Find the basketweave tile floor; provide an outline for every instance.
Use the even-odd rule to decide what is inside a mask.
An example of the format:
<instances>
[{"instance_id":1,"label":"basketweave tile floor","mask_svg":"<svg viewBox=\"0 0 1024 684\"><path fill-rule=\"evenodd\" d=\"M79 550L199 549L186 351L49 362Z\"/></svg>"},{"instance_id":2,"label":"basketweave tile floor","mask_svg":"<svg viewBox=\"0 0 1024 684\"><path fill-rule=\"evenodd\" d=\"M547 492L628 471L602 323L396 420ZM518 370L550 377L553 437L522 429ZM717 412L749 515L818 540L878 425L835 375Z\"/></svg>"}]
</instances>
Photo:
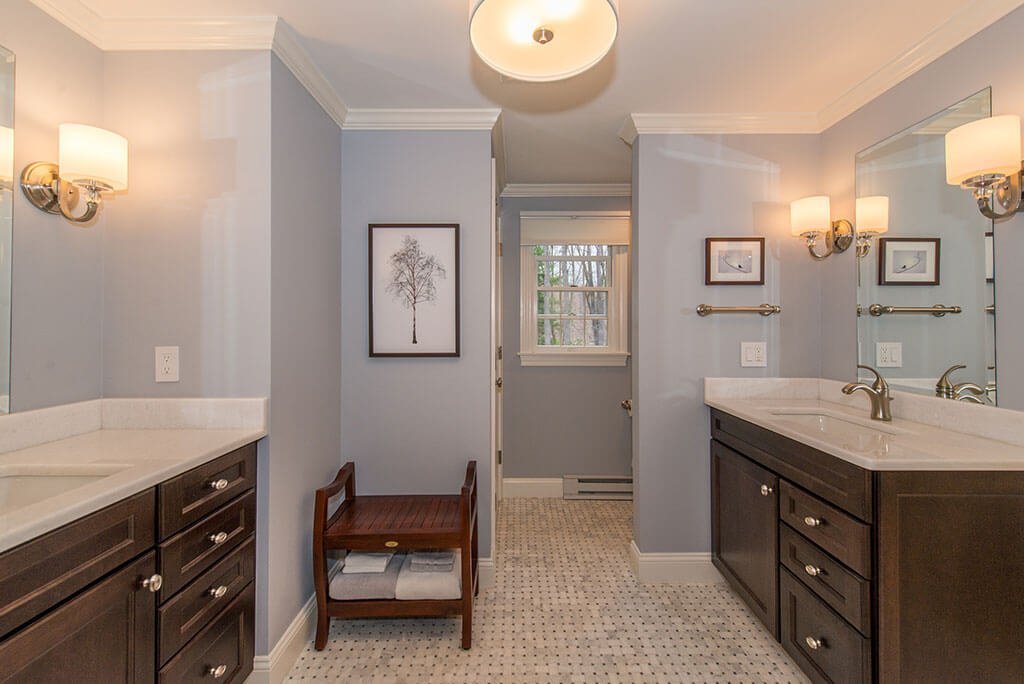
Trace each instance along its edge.
<instances>
[{"instance_id":1,"label":"basketweave tile floor","mask_svg":"<svg viewBox=\"0 0 1024 684\"><path fill-rule=\"evenodd\" d=\"M726 585L638 585L630 569L628 554L632 525L631 501L565 501L557 499L507 499L501 503L498 520L495 587L481 592L475 604L472 650L460 649L461 619L333 620L326 650L318 652L307 646L289 673L288 681L412 683L417 682L540 684L709 683L738 684L807 682L801 673Z\"/></svg>"}]
</instances>

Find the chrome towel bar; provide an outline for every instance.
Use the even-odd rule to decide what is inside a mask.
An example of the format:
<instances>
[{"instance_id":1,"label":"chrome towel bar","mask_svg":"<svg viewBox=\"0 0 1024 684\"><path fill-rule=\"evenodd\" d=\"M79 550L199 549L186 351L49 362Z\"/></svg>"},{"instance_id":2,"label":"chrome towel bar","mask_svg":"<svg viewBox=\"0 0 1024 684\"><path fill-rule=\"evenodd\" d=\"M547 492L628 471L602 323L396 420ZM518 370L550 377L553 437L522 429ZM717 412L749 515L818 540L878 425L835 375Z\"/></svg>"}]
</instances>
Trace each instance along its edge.
<instances>
[{"instance_id":1,"label":"chrome towel bar","mask_svg":"<svg viewBox=\"0 0 1024 684\"><path fill-rule=\"evenodd\" d=\"M772 315L781 313L781 306L777 305L763 304L759 306L747 307L722 307L703 304L696 307L697 314L703 317L718 313L755 313L767 317Z\"/></svg>"},{"instance_id":2,"label":"chrome towel bar","mask_svg":"<svg viewBox=\"0 0 1024 684\"><path fill-rule=\"evenodd\" d=\"M959 306L950 306L938 304L931 307L906 307L890 306L878 304L872 304L868 310L871 315L876 317L888 314L928 314L938 317L942 317L948 314L961 314L963 309Z\"/></svg>"}]
</instances>

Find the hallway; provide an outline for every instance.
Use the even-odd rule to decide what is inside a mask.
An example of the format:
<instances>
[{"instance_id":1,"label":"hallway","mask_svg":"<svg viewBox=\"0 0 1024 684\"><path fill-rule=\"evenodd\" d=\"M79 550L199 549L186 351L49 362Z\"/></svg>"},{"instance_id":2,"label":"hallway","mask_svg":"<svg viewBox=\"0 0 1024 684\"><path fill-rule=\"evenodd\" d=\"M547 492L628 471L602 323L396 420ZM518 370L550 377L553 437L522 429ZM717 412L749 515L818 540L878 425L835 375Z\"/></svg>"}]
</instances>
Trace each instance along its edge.
<instances>
[{"instance_id":1,"label":"hallway","mask_svg":"<svg viewBox=\"0 0 1024 684\"><path fill-rule=\"evenodd\" d=\"M496 586L480 594L475 607L473 648L467 652L459 648L460 619L334 620L327 648L319 654L307 646L286 681L508 683L722 683L737 684L805 682L795 666L725 585L637 585L628 564L632 502L543 499L505 499L498 512Z\"/></svg>"}]
</instances>

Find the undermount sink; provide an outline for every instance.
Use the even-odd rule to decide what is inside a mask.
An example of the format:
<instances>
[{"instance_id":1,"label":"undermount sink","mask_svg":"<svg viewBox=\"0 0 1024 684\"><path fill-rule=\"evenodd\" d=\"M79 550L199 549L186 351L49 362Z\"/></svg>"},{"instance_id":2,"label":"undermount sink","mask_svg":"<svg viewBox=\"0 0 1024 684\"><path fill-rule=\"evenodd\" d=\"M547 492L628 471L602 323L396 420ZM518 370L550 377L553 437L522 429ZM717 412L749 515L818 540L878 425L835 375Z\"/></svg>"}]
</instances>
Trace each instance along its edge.
<instances>
[{"instance_id":1,"label":"undermount sink","mask_svg":"<svg viewBox=\"0 0 1024 684\"><path fill-rule=\"evenodd\" d=\"M49 465L45 466L19 465L0 466L0 515L54 497L113 475L132 466L124 464L78 464L74 465Z\"/></svg>"},{"instance_id":2,"label":"undermount sink","mask_svg":"<svg viewBox=\"0 0 1024 684\"><path fill-rule=\"evenodd\" d=\"M778 409L770 411L779 421L803 433L832 441L848 449L859 451L872 451L885 447L889 435L899 435L902 431L889 425L867 419L862 420L823 409Z\"/></svg>"}]
</instances>

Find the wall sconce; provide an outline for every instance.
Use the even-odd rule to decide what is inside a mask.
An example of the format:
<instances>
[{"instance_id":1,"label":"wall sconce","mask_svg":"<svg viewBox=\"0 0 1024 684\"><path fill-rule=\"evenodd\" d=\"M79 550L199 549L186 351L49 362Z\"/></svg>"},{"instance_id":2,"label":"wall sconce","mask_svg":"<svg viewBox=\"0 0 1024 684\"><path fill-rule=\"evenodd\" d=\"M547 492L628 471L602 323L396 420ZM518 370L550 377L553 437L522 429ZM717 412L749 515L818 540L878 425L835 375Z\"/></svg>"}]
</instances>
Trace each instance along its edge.
<instances>
[{"instance_id":1,"label":"wall sconce","mask_svg":"<svg viewBox=\"0 0 1024 684\"><path fill-rule=\"evenodd\" d=\"M69 221L82 224L96 217L101 201L101 193L127 190L127 142L124 137L103 129L79 124L60 124L59 129L59 163L35 162L25 167L21 177L21 186L25 195L34 206L48 213L59 214ZM77 203L81 190L87 194L86 212L76 218L69 212Z\"/></svg>"},{"instance_id":2,"label":"wall sconce","mask_svg":"<svg viewBox=\"0 0 1024 684\"><path fill-rule=\"evenodd\" d=\"M980 119L960 126L948 132L945 137L947 183L973 190L980 211L987 219L1000 220L1008 218L1024 209L1021 190L1022 180L1021 118L1013 114ZM1003 209L1002 213L995 211L992 204L997 204Z\"/></svg>"},{"instance_id":3,"label":"wall sconce","mask_svg":"<svg viewBox=\"0 0 1024 684\"><path fill-rule=\"evenodd\" d=\"M889 219L889 196L869 196L856 199L856 254L858 258L863 258L869 253L872 239L888 231Z\"/></svg>"},{"instance_id":4,"label":"wall sconce","mask_svg":"<svg viewBox=\"0 0 1024 684\"><path fill-rule=\"evenodd\" d=\"M845 252L853 242L853 228L848 220L831 221L830 198L826 196L813 196L791 202L791 225L792 235L805 240L811 257L816 260L823 260L832 254ZM818 254L815 249L818 240L823 236L828 250L823 254Z\"/></svg>"}]
</instances>

